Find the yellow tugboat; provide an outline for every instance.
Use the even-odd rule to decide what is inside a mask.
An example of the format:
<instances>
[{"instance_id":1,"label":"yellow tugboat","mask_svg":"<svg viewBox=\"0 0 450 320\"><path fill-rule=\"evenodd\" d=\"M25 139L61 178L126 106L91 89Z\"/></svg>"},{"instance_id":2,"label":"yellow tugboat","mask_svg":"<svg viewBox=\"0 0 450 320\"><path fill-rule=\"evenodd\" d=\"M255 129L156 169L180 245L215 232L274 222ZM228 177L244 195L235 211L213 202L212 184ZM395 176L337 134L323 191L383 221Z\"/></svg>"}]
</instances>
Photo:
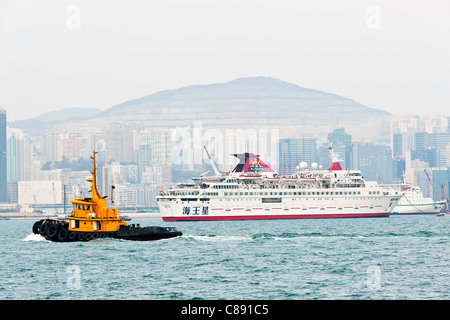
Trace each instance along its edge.
<instances>
[{"instance_id":1,"label":"yellow tugboat","mask_svg":"<svg viewBox=\"0 0 450 320\"><path fill-rule=\"evenodd\" d=\"M97 151L92 155L93 165L92 178L86 180L92 184L91 192L92 198L82 198L72 200L73 209L71 213L68 217L69 222L49 219L45 219L35 222L33 226L33 233L40 234L48 240L58 242L81 241L87 241L99 238L112 238L143 241L154 240L176 237L183 234L173 227L140 227L140 225L128 224L118 213L117 208L108 209L105 198L100 195L97 189L96 174L96 163L95 158Z\"/></svg>"}]
</instances>

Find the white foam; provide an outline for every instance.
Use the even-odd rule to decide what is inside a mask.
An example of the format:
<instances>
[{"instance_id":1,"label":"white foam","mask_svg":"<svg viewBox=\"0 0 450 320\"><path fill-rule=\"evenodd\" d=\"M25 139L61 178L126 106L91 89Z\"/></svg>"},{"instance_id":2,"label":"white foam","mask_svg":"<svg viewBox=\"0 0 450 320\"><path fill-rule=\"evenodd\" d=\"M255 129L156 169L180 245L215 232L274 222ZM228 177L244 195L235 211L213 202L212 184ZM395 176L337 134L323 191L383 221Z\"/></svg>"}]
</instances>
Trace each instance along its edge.
<instances>
[{"instance_id":1,"label":"white foam","mask_svg":"<svg viewBox=\"0 0 450 320\"><path fill-rule=\"evenodd\" d=\"M251 239L249 237L241 236L206 236L188 235L184 235L181 237L192 238L201 241L214 242L233 241L238 241L247 240Z\"/></svg>"},{"instance_id":2,"label":"white foam","mask_svg":"<svg viewBox=\"0 0 450 320\"><path fill-rule=\"evenodd\" d=\"M44 237L38 234L31 234L27 236L21 241L47 241Z\"/></svg>"}]
</instances>

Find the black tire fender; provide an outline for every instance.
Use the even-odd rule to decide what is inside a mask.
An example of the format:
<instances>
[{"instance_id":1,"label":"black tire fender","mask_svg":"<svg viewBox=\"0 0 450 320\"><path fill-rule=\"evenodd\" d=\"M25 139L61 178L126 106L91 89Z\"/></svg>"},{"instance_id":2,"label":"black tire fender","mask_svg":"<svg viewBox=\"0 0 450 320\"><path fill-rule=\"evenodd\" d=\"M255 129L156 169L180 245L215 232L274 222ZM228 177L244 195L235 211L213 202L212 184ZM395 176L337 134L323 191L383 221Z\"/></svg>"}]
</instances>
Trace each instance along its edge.
<instances>
[{"instance_id":1,"label":"black tire fender","mask_svg":"<svg viewBox=\"0 0 450 320\"><path fill-rule=\"evenodd\" d=\"M63 228L60 228L57 236L59 241L67 241L67 240L69 236L70 232L68 229L61 227Z\"/></svg>"},{"instance_id":2,"label":"black tire fender","mask_svg":"<svg viewBox=\"0 0 450 320\"><path fill-rule=\"evenodd\" d=\"M44 222L40 225L39 230L39 234L44 235L48 232L47 231L49 224L46 222Z\"/></svg>"},{"instance_id":3,"label":"black tire fender","mask_svg":"<svg viewBox=\"0 0 450 320\"><path fill-rule=\"evenodd\" d=\"M39 220L41 221L36 221L33 225L32 230L34 234L39 234L39 231L41 224L42 226L43 220Z\"/></svg>"},{"instance_id":4,"label":"black tire fender","mask_svg":"<svg viewBox=\"0 0 450 320\"><path fill-rule=\"evenodd\" d=\"M52 224L48 227L46 235L51 239L54 239L58 234L60 227L61 226L54 224Z\"/></svg>"},{"instance_id":5,"label":"black tire fender","mask_svg":"<svg viewBox=\"0 0 450 320\"><path fill-rule=\"evenodd\" d=\"M74 241L77 237L77 233L72 231L70 231L69 234L68 238L70 241Z\"/></svg>"}]
</instances>

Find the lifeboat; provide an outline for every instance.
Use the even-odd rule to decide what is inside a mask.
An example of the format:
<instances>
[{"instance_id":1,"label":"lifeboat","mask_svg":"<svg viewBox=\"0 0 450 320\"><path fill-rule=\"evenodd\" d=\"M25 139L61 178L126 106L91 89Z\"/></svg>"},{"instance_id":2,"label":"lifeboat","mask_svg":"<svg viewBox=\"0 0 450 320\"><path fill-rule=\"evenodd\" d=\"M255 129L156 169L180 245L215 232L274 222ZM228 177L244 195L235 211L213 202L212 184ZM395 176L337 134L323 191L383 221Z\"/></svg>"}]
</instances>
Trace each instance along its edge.
<instances>
[{"instance_id":1,"label":"lifeboat","mask_svg":"<svg viewBox=\"0 0 450 320\"><path fill-rule=\"evenodd\" d=\"M86 180L92 184L91 192L93 197L72 200L73 210L68 216L68 222L59 220L43 219L34 223L32 229L33 233L42 235L48 240L56 242L87 241L100 238L111 238L140 241L156 240L177 237L183 234L174 227L142 227L138 224L134 224L128 225L124 218L119 215L117 208L108 209L105 198L99 195L96 184L96 163L95 158L96 152L92 155L93 165L92 178Z\"/></svg>"},{"instance_id":2,"label":"lifeboat","mask_svg":"<svg viewBox=\"0 0 450 320\"><path fill-rule=\"evenodd\" d=\"M239 175L239 179L248 180L260 179L262 176L262 175L258 173L254 173L246 172L246 173Z\"/></svg>"}]
</instances>

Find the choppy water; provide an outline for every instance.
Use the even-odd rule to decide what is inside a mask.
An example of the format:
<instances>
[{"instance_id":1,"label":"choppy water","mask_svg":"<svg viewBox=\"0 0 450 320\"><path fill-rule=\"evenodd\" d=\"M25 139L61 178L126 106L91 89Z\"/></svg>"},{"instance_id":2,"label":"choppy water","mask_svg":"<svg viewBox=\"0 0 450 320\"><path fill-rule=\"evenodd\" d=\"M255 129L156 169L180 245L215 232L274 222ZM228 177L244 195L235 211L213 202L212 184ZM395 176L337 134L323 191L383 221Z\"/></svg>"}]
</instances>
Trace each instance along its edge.
<instances>
[{"instance_id":1,"label":"choppy water","mask_svg":"<svg viewBox=\"0 0 450 320\"><path fill-rule=\"evenodd\" d=\"M184 233L182 237L152 242L140 242L106 239L87 242L59 243L50 242L31 232L32 220L16 220L0 221L0 299L450 299L450 238L449 227L450 217L422 216L393 216L385 218L298 220L190 222L164 222L160 219L133 219L132 224L174 226Z\"/></svg>"}]
</instances>

